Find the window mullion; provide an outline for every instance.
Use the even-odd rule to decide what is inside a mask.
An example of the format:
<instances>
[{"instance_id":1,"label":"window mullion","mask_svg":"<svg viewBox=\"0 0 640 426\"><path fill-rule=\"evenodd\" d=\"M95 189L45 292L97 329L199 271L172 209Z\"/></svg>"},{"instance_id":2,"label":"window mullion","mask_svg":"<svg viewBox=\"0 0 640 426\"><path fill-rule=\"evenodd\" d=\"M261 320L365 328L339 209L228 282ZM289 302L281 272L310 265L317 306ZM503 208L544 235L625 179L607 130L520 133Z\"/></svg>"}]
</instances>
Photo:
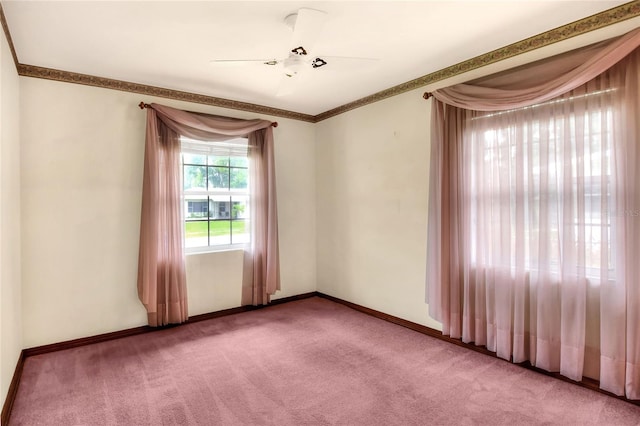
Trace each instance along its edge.
<instances>
[{"instance_id":1,"label":"window mullion","mask_svg":"<svg viewBox=\"0 0 640 426\"><path fill-rule=\"evenodd\" d=\"M207 195L207 245L211 247L211 212L210 208L211 204L211 197Z\"/></svg>"}]
</instances>

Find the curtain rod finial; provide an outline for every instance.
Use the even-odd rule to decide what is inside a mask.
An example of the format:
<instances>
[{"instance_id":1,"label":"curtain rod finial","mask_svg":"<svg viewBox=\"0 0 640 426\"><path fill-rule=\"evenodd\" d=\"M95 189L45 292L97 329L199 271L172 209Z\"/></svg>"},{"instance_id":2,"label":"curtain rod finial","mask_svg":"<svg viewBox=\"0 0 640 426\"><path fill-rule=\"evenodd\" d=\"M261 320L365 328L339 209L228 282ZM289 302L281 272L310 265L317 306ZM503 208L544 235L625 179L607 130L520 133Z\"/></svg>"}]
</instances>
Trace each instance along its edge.
<instances>
[{"instance_id":1,"label":"curtain rod finial","mask_svg":"<svg viewBox=\"0 0 640 426\"><path fill-rule=\"evenodd\" d=\"M276 127L278 127L278 122L272 122L271 126L275 128Z\"/></svg>"},{"instance_id":2,"label":"curtain rod finial","mask_svg":"<svg viewBox=\"0 0 640 426\"><path fill-rule=\"evenodd\" d=\"M428 99L432 97L434 95L430 92L426 92L423 94L423 98L426 99Z\"/></svg>"},{"instance_id":3,"label":"curtain rod finial","mask_svg":"<svg viewBox=\"0 0 640 426\"><path fill-rule=\"evenodd\" d=\"M148 108L150 106L142 101L141 101L139 105L137 105L141 108L140 109Z\"/></svg>"}]
</instances>

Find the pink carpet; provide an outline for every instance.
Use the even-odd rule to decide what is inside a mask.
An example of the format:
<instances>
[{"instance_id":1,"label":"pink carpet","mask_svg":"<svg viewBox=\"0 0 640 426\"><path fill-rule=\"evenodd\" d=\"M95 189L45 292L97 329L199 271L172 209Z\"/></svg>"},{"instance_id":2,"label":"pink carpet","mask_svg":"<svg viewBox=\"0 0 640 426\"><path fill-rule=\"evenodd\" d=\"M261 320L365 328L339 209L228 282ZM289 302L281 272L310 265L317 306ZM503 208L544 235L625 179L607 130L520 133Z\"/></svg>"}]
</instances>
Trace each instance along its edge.
<instances>
[{"instance_id":1,"label":"pink carpet","mask_svg":"<svg viewBox=\"0 0 640 426\"><path fill-rule=\"evenodd\" d=\"M254 311L182 326L138 336L27 358L10 425L236 425L359 425L576 424L640 425L640 407L418 333L366 315L324 299L312 298Z\"/></svg>"}]
</instances>

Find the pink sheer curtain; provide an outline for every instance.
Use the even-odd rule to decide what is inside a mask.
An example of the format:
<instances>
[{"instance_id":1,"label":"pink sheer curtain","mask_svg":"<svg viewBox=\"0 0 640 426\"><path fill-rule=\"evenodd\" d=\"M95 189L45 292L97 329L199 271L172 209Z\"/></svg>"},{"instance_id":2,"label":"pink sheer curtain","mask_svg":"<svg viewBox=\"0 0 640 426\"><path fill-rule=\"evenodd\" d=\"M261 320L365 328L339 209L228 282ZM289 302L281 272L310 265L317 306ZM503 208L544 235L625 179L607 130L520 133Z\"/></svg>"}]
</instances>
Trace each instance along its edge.
<instances>
[{"instance_id":1,"label":"pink sheer curtain","mask_svg":"<svg viewBox=\"0 0 640 426\"><path fill-rule=\"evenodd\" d=\"M174 130L162 125L155 110L150 107L147 111L147 125L145 145L141 222L138 271L138 296L146 309L150 327L185 322L188 317L186 283L183 242L183 227L180 200L181 188L180 167L180 143L179 136Z\"/></svg>"},{"instance_id":2,"label":"pink sheer curtain","mask_svg":"<svg viewBox=\"0 0 640 426\"><path fill-rule=\"evenodd\" d=\"M273 139L264 132L255 132L249 135L249 150L250 176L249 180L250 206L261 206L252 210L251 225L251 245L249 250L245 252L245 275L243 279L243 305L251 304L256 305L266 304L270 302L270 296L280 289L278 233L274 153Z\"/></svg>"},{"instance_id":3,"label":"pink sheer curtain","mask_svg":"<svg viewBox=\"0 0 640 426\"><path fill-rule=\"evenodd\" d=\"M640 263L636 261L640 246L640 181L637 170L640 159L638 118L640 97L640 31L635 31L620 38L469 84L436 91L432 114L432 138L427 285L427 299L430 315L443 323L443 333L494 350L500 357L517 362L523 362L579 380L584 376L599 379L602 389L633 399L640 398Z\"/></svg>"},{"instance_id":4,"label":"pink sheer curtain","mask_svg":"<svg viewBox=\"0 0 640 426\"><path fill-rule=\"evenodd\" d=\"M138 276L138 295L147 310L149 325L156 326L183 322L188 318L185 261L183 242L184 227L181 209L180 136L205 141L219 141L236 137L249 137L250 178L251 240L250 248L244 256L248 265L242 283L249 291L243 289L242 304L268 304L270 295L280 288L279 274L278 238L272 122L265 120L242 120L189 112L151 103L147 109L147 127L145 151Z\"/></svg>"}]
</instances>

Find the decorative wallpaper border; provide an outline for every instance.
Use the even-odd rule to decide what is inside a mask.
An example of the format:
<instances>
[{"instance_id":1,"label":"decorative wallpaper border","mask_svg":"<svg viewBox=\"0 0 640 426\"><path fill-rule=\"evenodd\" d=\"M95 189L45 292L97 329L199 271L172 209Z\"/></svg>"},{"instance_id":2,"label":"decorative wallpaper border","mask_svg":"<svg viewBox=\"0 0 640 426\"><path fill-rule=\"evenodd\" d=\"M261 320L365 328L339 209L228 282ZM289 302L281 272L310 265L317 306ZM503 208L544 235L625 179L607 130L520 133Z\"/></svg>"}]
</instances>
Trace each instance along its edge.
<instances>
[{"instance_id":1,"label":"decorative wallpaper border","mask_svg":"<svg viewBox=\"0 0 640 426\"><path fill-rule=\"evenodd\" d=\"M226 108L251 112L309 122L315 122L315 116L256 104L255 104L169 89L153 86L71 72L23 64L18 65L18 75L91 86L147 95Z\"/></svg>"},{"instance_id":2,"label":"decorative wallpaper border","mask_svg":"<svg viewBox=\"0 0 640 426\"><path fill-rule=\"evenodd\" d=\"M640 0L636 0L616 7L531 37L448 67L357 100L322 113L314 117L317 122L369 104L449 78L528 52L583 34L636 17L640 15Z\"/></svg>"},{"instance_id":3,"label":"decorative wallpaper border","mask_svg":"<svg viewBox=\"0 0 640 426\"><path fill-rule=\"evenodd\" d=\"M141 84L53 69L19 63L2 7L0 2L0 20L11 50L19 75L98 87L202 104L292 119L307 122L316 123L366 105L391 97L449 78L562 41L583 34L640 16L640 0L635 0L624 4L495 50L368 96L316 115L312 115L260 105Z\"/></svg>"},{"instance_id":4,"label":"decorative wallpaper border","mask_svg":"<svg viewBox=\"0 0 640 426\"><path fill-rule=\"evenodd\" d=\"M17 55L6 19L1 2L0 5L0 21L12 55L17 70L19 63Z\"/></svg>"}]
</instances>

